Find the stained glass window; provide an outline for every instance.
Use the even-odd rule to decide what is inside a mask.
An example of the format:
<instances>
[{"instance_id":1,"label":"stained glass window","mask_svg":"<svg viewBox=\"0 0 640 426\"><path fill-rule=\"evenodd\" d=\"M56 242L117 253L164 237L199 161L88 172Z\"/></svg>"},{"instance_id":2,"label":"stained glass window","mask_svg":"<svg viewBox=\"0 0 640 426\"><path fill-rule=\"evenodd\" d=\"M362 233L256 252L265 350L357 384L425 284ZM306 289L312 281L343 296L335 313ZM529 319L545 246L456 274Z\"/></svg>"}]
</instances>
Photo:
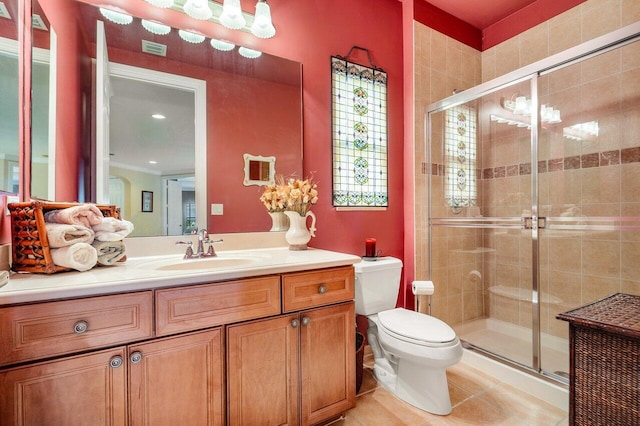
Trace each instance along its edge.
<instances>
[{"instance_id":1,"label":"stained glass window","mask_svg":"<svg viewBox=\"0 0 640 426\"><path fill-rule=\"evenodd\" d=\"M459 106L446 110L445 143L445 196L448 205L452 207L462 207L475 206L477 202L476 139L476 114L473 108L466 106Z\"/></svg>"},{"instance_id":2,"label":"stained glass window","mask_svg":"<svg viewBox=\"0 0 640 426\"><path fill-rule=\"evenodd\" d=\"M356 64L339 57L332 57L332 128L333 172L333 205L337 207L388 207L388 176L387 99L387 74L381 70Z\"/></svg>"}]
</instances>

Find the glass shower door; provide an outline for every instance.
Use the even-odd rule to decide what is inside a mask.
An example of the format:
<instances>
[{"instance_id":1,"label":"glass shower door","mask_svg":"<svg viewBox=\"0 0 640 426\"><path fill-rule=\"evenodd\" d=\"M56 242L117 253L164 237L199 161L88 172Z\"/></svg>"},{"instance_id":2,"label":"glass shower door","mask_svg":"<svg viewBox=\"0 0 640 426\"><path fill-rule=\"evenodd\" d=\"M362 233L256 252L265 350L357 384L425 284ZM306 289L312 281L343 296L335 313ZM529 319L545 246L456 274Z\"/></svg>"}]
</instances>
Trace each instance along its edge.
<instances>
[{"instance_id":1,"label":"glass shower door","mask_svg":"<svg viewBox=\"0 0 640 426\"><path fill-rule=\"evenodd\" d=\"M558 313L589 303L617 292L640 294L640 146L640 42L637 41L542 75L540 79L540 104L558 109L562 122L547 123L543 112L539 141L539 194L540 216L545 217L545 226L540 231L540 257L541 317L540 328L542 371L564 377L569 370L567 322L555 319Z\"/></svg>"},{"instance_id":2,"label":"glass shower door","mask_svg":"<svg viewBox=\"0 0 640 426\"><path fill-rule=\"evenodd\" d=\"M531 350L535 333L532 320L533 312L536 308L532 297L533 263L533 232L529 227L532 214L532 178L531 119L531 81L527 79L484 95L477 99L430 115L430 208L429 212L430 248L430 273L436 287L433 314L448 322L466 344L530 368L536 365Z\"/></svg>"}]
</instances>

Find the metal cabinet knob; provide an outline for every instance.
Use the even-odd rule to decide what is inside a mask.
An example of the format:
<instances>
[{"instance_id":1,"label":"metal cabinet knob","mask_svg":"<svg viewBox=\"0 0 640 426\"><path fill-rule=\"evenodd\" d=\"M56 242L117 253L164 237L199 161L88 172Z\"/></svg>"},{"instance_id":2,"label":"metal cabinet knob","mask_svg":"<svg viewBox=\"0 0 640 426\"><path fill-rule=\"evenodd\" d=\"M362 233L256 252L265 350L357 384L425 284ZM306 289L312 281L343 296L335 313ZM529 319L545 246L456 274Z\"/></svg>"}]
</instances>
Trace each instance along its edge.
<instances>
[{"instance_id":1,"label":"metal cabinet knob","mask_svg":"<svg viewBox=\"0 0 640 426\"><path fill-rule=\"evenodd\" d=\"M309 317L303 317L302 320L302 325L307 326L310 324L311 320Z\"/></svg>"},{"instance_id":2,"label":"metal cabinet knob","mask_svg":"<svg viewBox=\"0 0 640 426\"><path fill-rule=\"evenodd\" d=\"M327 292L327 288L326 285L322 284L318 287L318 292L321 294L325 294Z\"/></svg>"},{"instance_id":3,"label":"metal cabinet knob","mask_svg":"<svg viewBox=\"0 0 640 426\"><path fill-rule=\"evenodd\" d=\"M73 327L73 330L75 334L81 334L85 333L88 329L88 323L85 321L81 320L81 321L76 322Z\"/></svg>"},{"instance_id":4,"label":"metal cabinet knob","mask_svg":"<svg viewBox=\"0 0 640 426\"><path fill-rule=\"evenodd\" d=\"M294 319L291 321L291 325L294 329L295 328L299 327L300 323L298 319Z\"/></svg>"},{"instance_id":5,"label":"metal cabinet knob","mask_svg":"<svg viewBox=\"0 0 640 426\"><path fill-rule=\"evenodd\" d=\"M142 355L140 352L136 351L137 352L133 352L130 356L130 362L133 364L137 364L141 362L142 360Z\"/></svg>"},{"instance_id":6,"label":"metal cabinet knob","mask_svg":"<svg viewBox=\"0 0 640 426\"><path fill-rule=\"evenodd\" d=\"M110 361L109 363L110 367L115 369L116 368L120 367L123 363L123 360L121 356L114 356Z\"/></svg>"}]
</instances>

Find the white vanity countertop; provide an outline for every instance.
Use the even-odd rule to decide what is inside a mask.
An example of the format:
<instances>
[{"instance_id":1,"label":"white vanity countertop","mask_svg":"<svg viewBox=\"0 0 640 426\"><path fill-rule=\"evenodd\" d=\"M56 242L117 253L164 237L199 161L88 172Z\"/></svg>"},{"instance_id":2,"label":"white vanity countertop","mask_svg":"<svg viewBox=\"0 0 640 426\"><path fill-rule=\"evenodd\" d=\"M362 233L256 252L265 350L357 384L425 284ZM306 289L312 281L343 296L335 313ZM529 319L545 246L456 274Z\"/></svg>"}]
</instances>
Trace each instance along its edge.
<instances>
[{"instance_id":1,"label":"white vanity countertop","mask_svg":"<svg viewBox=\"0 0 640 426\"><path fill-rule=\"evenodd\" d=\"M8 284L0 288L0 305L4 305L56 299L97 295L153 289L181 285L197 284L265 275L350 265L361 261L359 256L318 249L310 249L302 251L292 251L284 247L249 250L223 251L218 253L218 257L193 260L184 260L181 255L150 256L133 258L113 266L97 267L85 272L68 272L49 275L43 274L12 274ZM198 262L210 263L199 270ZM171 268L188 268L183 270Z\"/></svg>"}]
</instances>

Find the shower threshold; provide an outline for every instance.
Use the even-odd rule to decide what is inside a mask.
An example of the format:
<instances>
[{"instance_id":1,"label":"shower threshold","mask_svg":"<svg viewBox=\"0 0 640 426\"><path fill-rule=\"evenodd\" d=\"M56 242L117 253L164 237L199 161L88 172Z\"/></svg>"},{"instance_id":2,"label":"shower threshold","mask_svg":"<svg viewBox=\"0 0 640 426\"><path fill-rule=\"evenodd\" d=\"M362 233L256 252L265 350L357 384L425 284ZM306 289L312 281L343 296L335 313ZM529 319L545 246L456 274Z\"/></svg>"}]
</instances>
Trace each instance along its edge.
<instances>
[{"instance_id":1,"label":"shower threshold","mask_svg":"<svg viewBox=\"0 0 640 426\"><path fill-rule=\"evenodd\" d=\"M498 359L507 361L519 366L532 373L536 373L532 368L532 332L529 328L492 318L483 318L457 325L453 327L457 335L464 343L466 347L470 346L483 352L493 355ZM543 371L542 375L563 383L568 383L569 359L569 349L568 340L547 334L541 333L540 339L541 343L541 366Z\"/></svg>"}]
</instances>

